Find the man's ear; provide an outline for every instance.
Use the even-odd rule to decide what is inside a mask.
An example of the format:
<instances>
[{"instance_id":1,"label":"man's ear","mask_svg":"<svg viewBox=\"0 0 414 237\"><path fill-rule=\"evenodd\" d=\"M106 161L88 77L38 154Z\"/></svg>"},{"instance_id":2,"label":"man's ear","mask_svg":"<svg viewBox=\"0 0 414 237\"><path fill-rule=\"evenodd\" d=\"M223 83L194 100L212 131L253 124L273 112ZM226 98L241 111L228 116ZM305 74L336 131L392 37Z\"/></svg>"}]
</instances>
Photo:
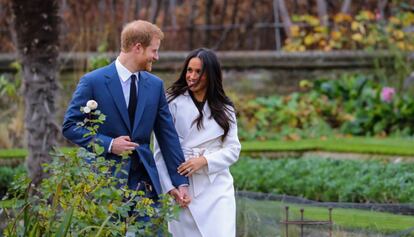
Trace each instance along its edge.
<instances>
[{"instance_id":1,"label":"man's ear","mask_svg":"<svg viewBox=\"0 0 414 237\"><path fill-rule=\"evenodd\" d=\"M136 52L141 52L139 51L143 50L143 45L140 43L136 43L134 46L134 50L136 50Z\"/></svg>"}]
</instances>

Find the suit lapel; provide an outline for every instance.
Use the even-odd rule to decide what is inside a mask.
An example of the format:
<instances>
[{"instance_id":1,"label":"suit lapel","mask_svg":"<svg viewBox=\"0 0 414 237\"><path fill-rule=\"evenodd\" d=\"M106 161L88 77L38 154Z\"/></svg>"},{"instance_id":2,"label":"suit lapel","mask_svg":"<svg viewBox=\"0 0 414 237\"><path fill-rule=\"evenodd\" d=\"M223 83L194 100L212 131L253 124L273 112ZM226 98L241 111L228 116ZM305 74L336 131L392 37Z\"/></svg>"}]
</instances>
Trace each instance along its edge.
<instances>
[{"instance_id":1,"label":"suit lapel","mask_svg":"<svg viewBox=\"0 0 414 237\"><path fill-rule=\"evenodd\" d=\"M144 73L140 72L139 74L138 89L138 97L137 106L135 114L135 119L133 129L134 132L140 122L141 119L145 108L146 100L148 96L148 91L147 75Z\"/></svg>"},{"instance_id":2,"label":"suit lapel","mask_svg":"<svg viewBox=\"0 0 414 237\"><path fill-rule=\"evenodd\" d=\"M131 133L130 123L128 114L128 110L126 105L123 93L122 88L117 71L116 70L115 63L112 63L109 67L109 69L105 76L106 78L106 84L109 91L115 103L118 110L121 115L122 119L126 126L129 130Z\"/></svg>"}]
</instances>

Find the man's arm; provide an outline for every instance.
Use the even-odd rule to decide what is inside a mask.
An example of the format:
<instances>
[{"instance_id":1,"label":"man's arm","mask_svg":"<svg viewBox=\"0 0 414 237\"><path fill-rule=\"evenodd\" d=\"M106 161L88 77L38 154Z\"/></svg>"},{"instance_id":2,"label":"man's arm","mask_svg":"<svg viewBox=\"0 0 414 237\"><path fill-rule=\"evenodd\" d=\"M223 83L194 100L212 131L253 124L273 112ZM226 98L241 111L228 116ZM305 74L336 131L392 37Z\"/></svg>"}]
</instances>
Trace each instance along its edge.
<instances>
[{"instance_id":1,"label":"man's arm","mask_svg":"<svg viewBox=\"0 0 414 237\"><path fill-rule=\"evenodd\" d=\"M155 135L161 152L165 162L165 164L173 186L178 187L181 185L190 183L187 178L179 174L177 171L178 166L185 161L183 153L179 141L168 106L162 85L159 94L159 99L158 112L155 123L154 130Z\"/></svg>"},{"instance_id":2,"label":"man's arm","mask_svg":"<svg viewBox=\"0 0 414 237\"><path fill-rule=\"evenodd\" d=\"M104 147L104 154L108 151L112 138L102 134L98 134L94 136L90 136L84 137L85 133L86 135L90 131L83 127L80 127L76 124L79 122L83 122L85 115L80 110L81 107L86 105L87 101L93 99L93 91L90 82L91 78L82 77L74 93L65 115L64 120L62 127L62 132L65 137L72 142L80 146L87 148L87 145L93 140Z\"/></svg>"}]
</instances>

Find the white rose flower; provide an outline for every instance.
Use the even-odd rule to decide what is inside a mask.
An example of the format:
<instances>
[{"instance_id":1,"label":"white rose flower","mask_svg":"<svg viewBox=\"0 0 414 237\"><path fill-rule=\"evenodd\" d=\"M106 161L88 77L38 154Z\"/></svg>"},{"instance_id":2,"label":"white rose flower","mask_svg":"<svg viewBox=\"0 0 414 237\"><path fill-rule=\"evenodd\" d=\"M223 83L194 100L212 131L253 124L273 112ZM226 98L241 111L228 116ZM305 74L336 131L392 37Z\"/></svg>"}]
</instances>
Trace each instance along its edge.
<instances>
[{"instance_id":1,"label":"white rose flower","mask_svg":"<svg viewBox=\"0 0 414 237\"><path fill-rule=\"evenodd\" d=\"M83 112L87 114L91 112L91 109L90 108L86 106L86 107L83 108Z\"/></svg>"},{"instance_id":2,"label":"white rose flower","mask_svg":"<svg viewBox=\"0 0 414 237\"><path fill-rule=\"evenodd\" d=\"M98 107L98 103L94 100L89 100L86 105L90 110L94 110Z\"/></svg>"}]
</instances>

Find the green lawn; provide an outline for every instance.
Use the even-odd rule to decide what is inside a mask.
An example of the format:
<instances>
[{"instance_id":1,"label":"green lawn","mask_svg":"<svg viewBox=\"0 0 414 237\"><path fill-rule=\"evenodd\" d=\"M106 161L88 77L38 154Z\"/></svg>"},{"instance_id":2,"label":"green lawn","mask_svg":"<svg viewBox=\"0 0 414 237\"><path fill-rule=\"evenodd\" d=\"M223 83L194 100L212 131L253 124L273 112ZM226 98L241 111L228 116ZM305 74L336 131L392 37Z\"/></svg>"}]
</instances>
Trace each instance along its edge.
<instances>
[{"instance_id":1,"label":"green lawn","mask_svg":"<svg viewBox=\"0 0 414 237\"><path fill-rule=\"evenodd\" d=\"M381 212L352 209L334 208L332 212L332 217L334 224L334 229L338 231L350 230L355 231L366 231L385 234L395 233L414 227L414 216L399 215ZM298 220L300 217L300 209L304 208L304 214L305 220L313 220L328 221L328 208L322 207L317 207L306 205L290 204L274 201L260 201L243 198L238 198L238 209L245 214L249 212L252 212L251 216L255 216L257 218L248 218L251 220L261 221L255 225L265 225L264 223L277 223L279 226L272 227L283 231L283 227L280 221L285 219L285 206L289 206L289 220ZM263 230L265 230L267 226L263 226ZM271 233L268 229L266 233Z\"/></svg>"},{"instance_id":2,"label":"green lawn","mask_svg":"<svg viewBox=\"0 0 414 237\"><path fill-rule=\"evenodd\" d=\"M0 159L22 159L26 157L27 155L27 150L25 149L0 149ZM75 149L72 147L64 147L60 149L63 150L65 152Z\"/></svg>"},{"instance_id":3,"label":"green lawn","mask_svg":"<svg viewBox=\"0 0 414 237\"><path fill-rule=\"evenodd\" d=\"M355 137L349 138L329 138L325 140L317 139L310 139L295 141L248 141L242 143L242 152L248 153L251 152L273 152L296 151L321 151L340 152L357 153L374 154L393 155L414 156L414 139L392 138L377 138Z\"/></svg>"},{"instance_id":4,"label":"green lawn","mask_svg":"<svg viewBox=\"0 0 414 237\"><path fill-rule=\"evenodd\" d=\"M341 152L390 155L414 156L414 139L402 138L377 138L355 137L348 138L329 138L325 140L317 139L307 139L296 141L248 141L242 142L242 153L259 152L276 152L297 151L301 152L310 151L320 151ZM24 158L28 151L24 149L0 149L0 159L15 158ZM72 149L70 148L62 148L65 150Z\"/></svg>"}]
</instances>

